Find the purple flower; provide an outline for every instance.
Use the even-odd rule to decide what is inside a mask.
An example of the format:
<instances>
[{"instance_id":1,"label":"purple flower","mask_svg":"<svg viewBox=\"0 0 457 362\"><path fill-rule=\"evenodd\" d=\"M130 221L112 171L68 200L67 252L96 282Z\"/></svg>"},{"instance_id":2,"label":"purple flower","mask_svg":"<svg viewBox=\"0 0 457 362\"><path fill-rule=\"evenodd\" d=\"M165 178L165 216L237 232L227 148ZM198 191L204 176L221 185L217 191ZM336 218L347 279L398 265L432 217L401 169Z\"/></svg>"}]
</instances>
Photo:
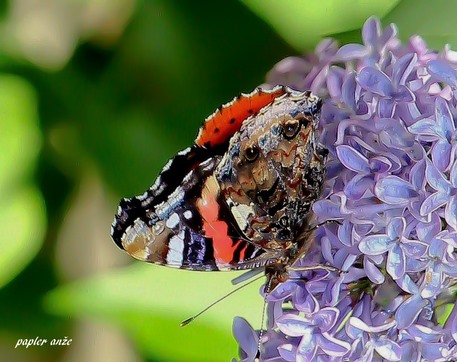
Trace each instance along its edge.
<instances>
[{"instance_id":1,"label":"purple flower","mask_svg":"<svg viewBox=\"0 0 457 362\"><path fill-rule=\"evenodd\" d=\"M430 243L428 254L428 261L425 273L426 282L424 285L421 295L428 298L435 297L447 287L447 281L448 279L457 277L457 263L455 249L457 239L454 233L450 238L445 236L450 236L446 230L438 234Z\"/></svg>"},{"instance_id":2,"label":"purple flower","mask_svg":"<svg viewBox=\"0 0 457 362\"><path fill-rule=\"evenodd\" d=\"M426 141L430 141L434 142L432 150L432 159L437 168L441 171L448 170L453 163L455 158L457 143L457 135L454 118L450 111L448 103L442 97L437 97L435 103L435 115L434 119L422 119L408 128L411 133L419 135L419 139Z\"/></svg>"},{"instance_id":3,"label":"purple flower","mask_svg":"<svg viewBox=\"0 0 457 362\"><path fill-rule=\"evenodd\" d=\"M389 175L383 178L379 179L375 187L375 194L381 201L394 207L404 208L407 207L409 212L419 221L430 222L429 218L423 216L420 211L421 205L429 193L425 189L426 184L425 171L425 160L420 160L410 170L408 180L395 175Z\"/></svg>"},{"instance_id":4,"label":"purple flower","mask_svg":"<svg viewBox=\"0 0 457 362\"><path fill-rule=\"evenodd\" d=\"M402 350L398 343L387 337L386 332L387 332L396 326L396 322L392 321L379 326L368 325L360 319L352 316L349 320L347 325L348 335L353 338L356 345L360 343L361 351L361 356L364 360L369 361L373 360L374 353L377 352L378 355L388 361L400 361L402 357Z\"/></svg>"},{"instance_id":5,"label":"purple flower","mask_svg":"<svg viewBox=\"0 0 457 362\"><path fill-rule=\"evenodd\" d=\"M393 65L391 78L386 74L380 70L372 66L368 66L361 69L356 79L362 88L379 96L378 112L380 117L392 117L397 103L406 102L413 102L415 99L415 95L409 88L405 86L406 80L412 71L417 60L416 54L408 54L397 60Z\"/></svg>"},{"instance_id":6,"label":"purple flower","mask_svg":"<svg viewBox=\"0 0 457 362\"><path fill-rule=\"evenodd\" d=\"M268 310L268 328L261 340L261 360L270 361L372 361L457 360L457 201L457 53L445 48L441 53L429 50L421 37L415 35L403 46L396 35L396 27L392 24L383 31L378 19L371 17L362 28L363 44L346 44L339 49L335 41L327 39L317 46L315 53L304 57L289 57L277 64L268 74L267 85L285 84L301 90L310 90L323 98L320 142L329 149L328 172L321 199L313 207L316 225L321 224L312 236L315 241L310 251L293 266L329 265L339 271L316 270L301 272L290 268L288 281L280 284L267 296ZM237 322L236 335L240 345L242 360L254 357L259 335L246 323Z\"/></svg>"},{"instance_id":7,"label":"purple flower","mask_svg":"<svg viewBox=\"0 0 457 362\"><path fill-rule=\"evenodd\" d=\"M258 337L257 333L256 333L245 319L240 317L235 317L233 324L233 334L236 340L238 341L242 358L241 361L244 362L253 361L257 353L258 347Z\"/></svg>"},{"instance_id":8,"label":"purple flower","mask_svg":"<svg viewBox=\"0 0 457 362\"><path fill-rule=\"evenodd\" d=\"M386 264L386 270L394 280L401 278L404 274L406 269L406 257L420 258L425 252L427 248L427 244L417 241L408 239L405 234L406 224L405 218L399 217L392 218L386 228L386 234L372 234L362 239L359 245L359 249L366 255L378 255L388 253Z\"/></svg>"},{"instance_id":9,"label":"purple flower","mask_svg":"<svg viewBox=\"0 0 457 362\"><path fill-rule=\"evenodd\" d=\"M449 174L449 181L443 173L439 171L431 161L427 161L426 178L429 185L435 192L426 198L422 204L420 210L421 214L426 215L444 206L445 206L444 214L445 220L453 229L457 231L457 217L456 219L457 211L457 162L453 165Z\"/></svg>"},{"instance_id":10,"label":"purple flower","mask_svg":"<svg viewBox=\"0 0 457 362\"><path fill-rule=\"evenodd\" d=\"M390 24L385 30L382 30L378 19L374 17L370 17L366 22L362 30L362 37L364 45L354 44L347 44L341 47L336 54L335 59L338 61L346 61L364 58L367 65L368 64L374 64L378 62L382 56L382 55L388 48L396 46L399 40L395 37L397 32L396 26L394 24Z\"/></svg>"},{"instance_id":11,"label":"purple flower","mask_svg":"<svg viewBox=\"0 0 457 362\"><path fill-rule=\"evenodd\" d=\"M346 342L341 341L333 337L328 333L334 326L338 318L339 310L335 308L324 308L309 315L299 316L291 314L285 314L278 318L276 322L280 331L289 336L301 338L296 351L296 355L300 357L303 361L308 361L314 359L319 349L328 355L339 357L343 356L350 350L350 345Z\"/></svg>"}]
</instances>

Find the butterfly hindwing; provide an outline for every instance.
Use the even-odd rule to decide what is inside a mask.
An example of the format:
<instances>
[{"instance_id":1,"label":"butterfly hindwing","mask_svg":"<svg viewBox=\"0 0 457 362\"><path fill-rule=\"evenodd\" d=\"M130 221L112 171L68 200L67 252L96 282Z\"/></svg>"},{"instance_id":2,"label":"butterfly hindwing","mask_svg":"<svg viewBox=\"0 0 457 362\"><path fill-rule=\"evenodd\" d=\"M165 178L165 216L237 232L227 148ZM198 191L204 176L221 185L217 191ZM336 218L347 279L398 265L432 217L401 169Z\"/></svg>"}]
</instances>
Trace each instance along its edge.
<instances>
[{"instance_id":1,"label":"butterfly hindwing","mask_svg":"<svg viewBox=\"0 0 457 362\"><path fill-rule=\"evenodd\" d=\"M213 175L214 169L220 160L216 157L209 158L197 165L194 164L196 157L187 155L188 165L183 158L187 152L182 152L164 168L159 179L162 183L157 183L142 196L122 200L118 214L115 219L112 235L117 244L137 259L183 269L198 270L222 270L243 269L243 265L263 253L263 250L248 242L232 221L227 206L221 199L218 185ZM178 165L181 169L176 172L189 171L178 186L174 185L172 180L168 181L167 187L176 186L173 190L162 187L163 179L167 179Z\"/></svg>"}]
</instances>

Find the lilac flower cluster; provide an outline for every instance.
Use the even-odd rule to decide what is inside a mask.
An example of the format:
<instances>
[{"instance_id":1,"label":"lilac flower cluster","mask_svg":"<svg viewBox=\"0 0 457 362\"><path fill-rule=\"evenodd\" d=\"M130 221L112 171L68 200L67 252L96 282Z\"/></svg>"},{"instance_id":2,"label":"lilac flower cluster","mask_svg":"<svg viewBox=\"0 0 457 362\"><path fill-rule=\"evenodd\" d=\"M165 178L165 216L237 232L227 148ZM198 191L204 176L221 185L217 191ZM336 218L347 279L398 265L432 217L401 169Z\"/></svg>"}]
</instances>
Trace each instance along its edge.
<instances>
[{"instance_id":1,"label":"lilac flower cluster","mask_svg":"<svg viewBox=\"0 0 457 362\"><path fill-rule=\"evenodd\" d=\"M317 224L326 223L317 229L313 250L300 261L299 265L331 265L339 272L319 270L305 272L291 271L289 280L281 284L268 296L268 329L262 337L262 361L443 361L457 359L457 251L457 54L447 47L441 52L429 51L420 36L413 36L405 46L396 36L396 28L393 24L382 30L378 18L369 18L362 29L363 45L349 44L339 48L335 41L327 39L321 42L312 56L287 58L278 63L268 75L268 84L284 84L300 90L310 90L324 99L321 118L321 141L329 150L328 174L322 199L313 205ZM234 324L234 333L239 343L243 361L253 361L257 348L258 334L244 319L236 318Z\"/></svg>"}]
</instances>

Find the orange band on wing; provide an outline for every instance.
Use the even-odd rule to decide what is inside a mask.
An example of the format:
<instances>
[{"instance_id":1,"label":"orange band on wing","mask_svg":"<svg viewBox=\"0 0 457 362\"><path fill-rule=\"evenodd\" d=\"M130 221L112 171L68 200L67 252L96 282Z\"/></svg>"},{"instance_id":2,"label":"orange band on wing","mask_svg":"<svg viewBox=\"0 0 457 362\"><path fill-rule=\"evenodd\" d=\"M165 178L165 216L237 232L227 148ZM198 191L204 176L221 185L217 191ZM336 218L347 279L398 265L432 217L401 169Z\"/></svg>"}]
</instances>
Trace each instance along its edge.
<instances>
[{"instance_id":1,"label":"orange band on wing","mask_svg":"<svg viewBox=\"0 0 457 362\"><path fill-rule=\"evenodd\" d=\"M209 177L206 181L202 191L202 197L197 202L197 206L203 220L203 228L206 237L212 238L213 241L214 255L216 263L221 264L228 264L233 258L235 246L228 234L228 226L226 222L218 219L219 211L219 205L216 198L219 192L219 187L214 177Z\"/></svg>"},{"instance_id":2,"label":"orange band on wing","mask_svg":"<svg viewBox=\"0 0 457 362\"><path fill-rule=\"evenodd\" d=\"M285 87L277 87L270 91L258 89L248 95L243 94L239 97L231 102L223 106L206 119L195 141L198 146L212 147L226 142L234 133L240 129L242 122L252 115L256 113L269 104L276 98L288 92Z\"/></svg>"}]
</instances>

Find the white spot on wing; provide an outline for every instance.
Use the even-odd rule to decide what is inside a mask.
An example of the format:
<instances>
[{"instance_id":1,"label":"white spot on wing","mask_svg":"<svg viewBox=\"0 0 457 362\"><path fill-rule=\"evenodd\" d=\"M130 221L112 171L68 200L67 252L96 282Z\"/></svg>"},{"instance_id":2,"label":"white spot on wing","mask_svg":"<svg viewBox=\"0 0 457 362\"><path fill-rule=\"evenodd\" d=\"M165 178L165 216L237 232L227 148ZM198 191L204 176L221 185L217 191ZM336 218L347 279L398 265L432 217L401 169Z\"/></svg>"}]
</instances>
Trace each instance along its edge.
<instances>
[{"instance_id":1,"label":"white spot on wing","mask_svg":"<svg viewBox=\"0 0 457 362\"><path fill-rule=\"evenodd\" d=\"M192 218L192 212L190 210L186 210L183 214L186 219L188 219L188 220Z\"/></svg>"},{"instance_id":2,"label":"white spot on wing","mask_svg":"<svg viewBox=\"0 0 457 362\"><path fill-rule=\"evenodd\" d=\"M161 173L164 171L165 171L169 170L171 165L173 161L173 159L170 159L165 165L162 170Z\"/></svg>"},{"instance_id":3,"label":"white spot on wing","mask_svg":"<svg viewBox=\"0 0 457 362\"><path fill-rule=\"evenodd\" d=\"M184 230L179 233L179 234L172 237L169 242L169 250L167 256L167 262L172 265L182 265L183 260L184 242Z\"/></svg>"},{"instance_id":4,"label":"white spot on wing","mask_svg":"<svg viewBox=\"0 0 457 362\"><path fill-rule=\"evenodd\" d=\"M148 191L147 191L142 194L143 195L137 196L137 198L138 200L143 201L147 199L148 197Z\"/></svg>"},{"instance_id":5,"label":"white spot on wing","mask_svg":"<svg viewBox=\"0 0 457 362\"><path fill-rule=\"evenodd\" d=\"M155 211L158 216L160 219L164 219L168 218L168 216L177 206L181 204L184 199L184 194L185 196L184 190L181 188L183 187L179 187L171 193L168 198L168 200L163 202L156 206L156 207Z\"/></svg>"},{"instance_id":6,"label":"white spot on wing","mask_svg":"<svg viewBox=\"0 0 457 362\"><path fill-rule=\"evenodd\" d=\"M185 155L191 151L191 148L189 147L185 149L179 152L178 151L178 155L183 156L181 155Z\"/></svg>"},{"instance_id":7,"label":"white spot on wing","mask_svg":"<svg viewBox=\"0 0 457 362\"><path fill-rule=\"evenodd\" d=\"M180 221L179 217L177 213L173 213L168 219L166 222L166 226L170 229L174 229L179 223Z\"/></svg>"}]
</instances>

